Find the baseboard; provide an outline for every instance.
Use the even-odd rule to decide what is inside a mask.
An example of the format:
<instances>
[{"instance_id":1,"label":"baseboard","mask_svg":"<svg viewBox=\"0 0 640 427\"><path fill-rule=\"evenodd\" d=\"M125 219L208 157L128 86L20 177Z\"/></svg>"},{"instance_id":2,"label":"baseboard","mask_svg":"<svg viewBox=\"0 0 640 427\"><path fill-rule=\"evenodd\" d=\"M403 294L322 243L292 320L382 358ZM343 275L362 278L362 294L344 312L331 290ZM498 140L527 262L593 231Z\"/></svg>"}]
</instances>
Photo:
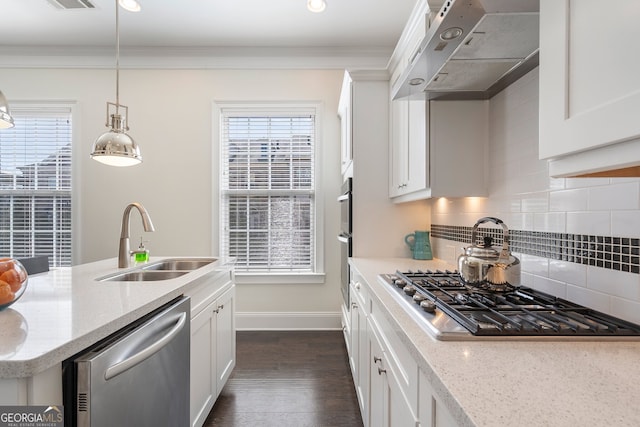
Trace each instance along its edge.
<instances>
[{"instance_id":1,"label":"baseboard","mask_svg":"<svg viewBox=\"0 0 640 427\"><path fill-rule=\"evenodd\" d=\"M342 329L341 316L341 312L236 312L236 330L338 330Z\"/></svg>"}]
</instances>

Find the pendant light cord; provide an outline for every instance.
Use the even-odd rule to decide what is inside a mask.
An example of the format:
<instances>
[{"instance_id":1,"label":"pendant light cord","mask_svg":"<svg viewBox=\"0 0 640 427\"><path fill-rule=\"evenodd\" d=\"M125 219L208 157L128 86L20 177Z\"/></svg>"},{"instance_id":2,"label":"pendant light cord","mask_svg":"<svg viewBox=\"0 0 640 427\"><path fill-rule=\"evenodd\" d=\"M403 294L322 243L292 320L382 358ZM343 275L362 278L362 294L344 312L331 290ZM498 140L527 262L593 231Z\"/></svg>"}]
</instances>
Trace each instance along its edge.
<instances>
[{"instance_id":1,"label":"pendant light cord","mask_svg":"<svg viewBox=\"0 0 640 427\"><path fill-rule=\"evenodd\" d=\"M116 16L116 115L119 115L119 68L119 11L118 0L115 0Z\"/></svg>"}]
</instances>

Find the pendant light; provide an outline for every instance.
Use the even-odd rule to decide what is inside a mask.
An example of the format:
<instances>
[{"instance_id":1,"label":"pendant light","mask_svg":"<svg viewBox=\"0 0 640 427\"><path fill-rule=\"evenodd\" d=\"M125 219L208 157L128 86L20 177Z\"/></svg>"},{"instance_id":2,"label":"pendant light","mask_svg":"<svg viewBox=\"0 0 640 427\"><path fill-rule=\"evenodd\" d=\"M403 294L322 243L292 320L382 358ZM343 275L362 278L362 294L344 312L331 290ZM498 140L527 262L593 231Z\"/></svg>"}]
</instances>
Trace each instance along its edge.
<instances>
[{"instance_id":1,"label":"pendant light","mask_svg":"<svg viewBox=\"0 0 640 427\"><path fill-rule=\"evenodd\" d=\"M128 107L119 103L119 13L118 0L115 0L116 18L116 103L107 102L106 119L106 126L111 129L98 137L93 146L91 156L93 159L105 164L113 166L130 166L138 164L142 162L142 158L139 147L133 139L126 133L129 129L128 124ZM125 114L123 118L119 111L123 109ZM115 110L110 114L111 107Z\"/></svg>"},{"instance_id":2,"label":"pendant light","mask_svg":"<svg viewBox=\"0 0 640 427\"><path fill-rule=\"evenodd\" d=\"M14 120L10 114L9 110L8 103L2 91L0 91L0 129L6 129L14 127Z\"/></svg>"}]
</instances>

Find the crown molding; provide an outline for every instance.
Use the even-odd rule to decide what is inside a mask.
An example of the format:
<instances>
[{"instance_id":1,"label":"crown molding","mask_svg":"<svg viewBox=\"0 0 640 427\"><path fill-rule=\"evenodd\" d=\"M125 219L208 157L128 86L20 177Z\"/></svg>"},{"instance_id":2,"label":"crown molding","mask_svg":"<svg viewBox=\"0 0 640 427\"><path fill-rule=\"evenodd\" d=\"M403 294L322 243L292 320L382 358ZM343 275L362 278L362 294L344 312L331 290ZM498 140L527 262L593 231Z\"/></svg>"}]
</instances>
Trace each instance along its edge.
<instances>
[{"instance_id":1,"label":"crown molding","mask_svg":"<svg viewBox=\"0 0 640 427\"><path fill-rule=\"evenodd\" d=\"M392 49L388 48L295 47L187 47L183 48L169 47L120 47L120 68L177 69L353 69L386 69ZM101 68L110 69L115 67L115 48L102 46L88 47L62 46L0 46L0 68Z\"/></svg>"}]
</instances>

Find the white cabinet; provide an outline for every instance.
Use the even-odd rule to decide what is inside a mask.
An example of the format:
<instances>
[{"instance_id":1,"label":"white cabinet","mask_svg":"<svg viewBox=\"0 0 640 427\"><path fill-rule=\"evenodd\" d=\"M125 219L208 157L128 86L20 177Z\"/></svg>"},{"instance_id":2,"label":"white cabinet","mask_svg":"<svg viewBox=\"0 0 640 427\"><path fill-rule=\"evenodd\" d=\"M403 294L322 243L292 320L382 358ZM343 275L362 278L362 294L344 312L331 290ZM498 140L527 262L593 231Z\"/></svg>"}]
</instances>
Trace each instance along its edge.
<instances>
[{"instance_id":1,"label":"white cabinet","mask_svg":"<svg viewBox=\"0 0 640 427\"><path fill-rule=\"evenodd\" d=\"M640 37L640 11L637 0L621 0L607 3L603 10L603 3L596 0L540 0L540 6L539 131L539 154L542 159L552 159L549 172L553 176L574 176L596 172L631 168L626 171L618 171L622 175L640 176L640 121L637 116L640 109L640 64L635 43ZM614 171L609 176L617 176Z\"/></svg>"},{"instance_id":2,"label":"white cabinet","mask_svg":"<svg viewBox=\"0 0 640 427\"><path fill-rule=\"evenodd\" d=\"M418 100L404 98L391 103L391 131L389 195L395 197L418 192L429 188L429 175L428 171L429 155L427 148L427 132L428 104L424 99Z\"/></svg>"},{"instance_id":3,"label":"white cabinet","mask_svg":"<svg viewBox=\"0 0 640 427\"><path fill-rule=\"evenodd\" d=\"M417 422L408 399L404 395L394 368L397 369L383 343L383 338L379 338L379 332L373 322L369 321L368 326L369 348L368 346L370 384L369 427L417 426Z\"/></svg>"},{"instance_id":4,"label":"white cabinet","mask_svg":"<svg viewBox=\"0 0 640 427\"><path fill-rule=\"evenodd\" d=\"M369 372L366 363L368 357L367 316L367 300L364 288L357 279L352 280L350 287L351 299L351 316L349 348L350 349L349 360L357 396L363 420L366 418L366 410L369 397Z\"/></svg>"},{"instance_id":5,"label":"white cabinet","mask_svg":"<svg viewBox=\"0 0 640 427\"><path fill-rule=\"evenodd\" d=\"M422 370L419 375L419 427L457 427L458 425L451 413L434 390Z\"/></svg>"},{"instance_id":6,"label":"white cabinet","mask_svg":"<svg viewBox=\"0 0 640 427\"><path fill-rule=\"evenodd\" d=\"M391 101L391 133L389 154L390 162L389 195L395 203L437 197L487 196L487 179L486 175L488 136L488 101L480 100L458 101L429 101L407 98Z\"/></svg>"},{"instance_id":7,"label":"white cabinet","mask_svg":"<svg viewBox=\"0 0 640 427\"><path fill-rule=\"evenodd\" d=\"M204 422L232 371L235 365L236 342L235 335L235 286L231 282L224 292L211 301L192 318L191 323L190 410L192 426L201 426Z\"/></svg>"},{"instance_id":8,"label":"white cabinet","mask_svg":"<svg viewBox=\"0 0 640 427\"><path fill-rule=\"evenodd\" d=\"M338 115L340 119L341 129L341 170L344 177L352 177L352 170L351 172L353 156L352 141L352 80L348 72L345 72L339 102L338 111Z\"/></svg>"}]
</instances>

